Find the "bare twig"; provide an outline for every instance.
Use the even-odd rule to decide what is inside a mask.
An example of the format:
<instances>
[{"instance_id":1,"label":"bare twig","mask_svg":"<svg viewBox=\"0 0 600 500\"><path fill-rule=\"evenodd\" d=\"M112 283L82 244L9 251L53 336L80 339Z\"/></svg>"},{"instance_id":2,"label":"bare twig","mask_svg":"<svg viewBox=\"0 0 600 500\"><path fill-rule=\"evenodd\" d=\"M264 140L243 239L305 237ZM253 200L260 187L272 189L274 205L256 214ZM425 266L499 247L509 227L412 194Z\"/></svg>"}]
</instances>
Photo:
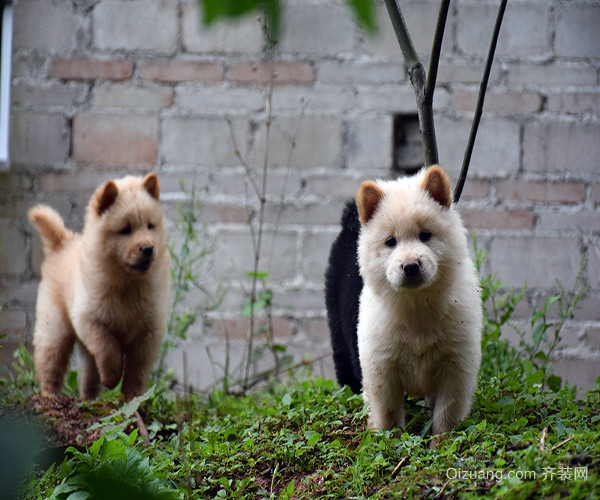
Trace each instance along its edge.
<instances>
[{"instance_id":1,"label":"bare twig","mask_svg":"<svg viewBox=\"0 0 600 500\"><path fill-rule=\"evenodd\" d=\"M391 479L394 479L398 474L400 470L405 463L409 458L409 456L407 455L402 458L394 469L391 474Z\"/></svg>"},{"instance_id":2,"label":"bare twig","mask_svg":"<svg viewBox=\"0 0 600 500\"><path fill-rule=\"evenodd\" d=\"M449 484L452 480L453 479L448 479L443 485L439 492L437 494L435 498L442 498L442 496L445 490Z\"/></svg>"},{"instance_id":3,"label":"bare twig","mask_svg":"<svg viewBox=\"0 0 600 500\"><path fill-rule=\"evenodd\" d=\"M474 117L469 138L467 145L459 178L455 188L453 199L456 204L460 198L466 178L479 125L483 110L484 102L490 74L502 21L508 0L501 0L489 48L482 80L480 85L480 89Z\"/></svg>"},{"instance_id":4,"label":"bare twig","mask_svg":"<svg viewBox=\"0 0 600 500\"><path fill-rule=\"evenodd\" d=\"M142 437L144 446L148 447L150 444L149 435L146 427L140 414L138 410L136 410L134 414L136 418L136 422L138 426L139 430L139 433Z\"/></svg>"},{"instance_id":5,"label":"bare twig","mask_svg":"<svg viewBox=\"0 0 600 500\"><path fill-rule=\"evenodd\" d=\"M562 446L570 441L574 439L574 435L570 435L569 437L558 443L550 448L549 451L552 452L556 449Z\"/></svg>"},{"instance_id":6,"label":"bare twig","mask_svg":"<svg viewBox=\"0 0 600 500\"><path fill-rule=\"evenodd\" d=\"M548 427L544 427L542 431L542 434L540 439L540 443L539 447L540 451L544 451L545 447L545 443L547 438L548 432Z\"/></svg>"}]
</instances>

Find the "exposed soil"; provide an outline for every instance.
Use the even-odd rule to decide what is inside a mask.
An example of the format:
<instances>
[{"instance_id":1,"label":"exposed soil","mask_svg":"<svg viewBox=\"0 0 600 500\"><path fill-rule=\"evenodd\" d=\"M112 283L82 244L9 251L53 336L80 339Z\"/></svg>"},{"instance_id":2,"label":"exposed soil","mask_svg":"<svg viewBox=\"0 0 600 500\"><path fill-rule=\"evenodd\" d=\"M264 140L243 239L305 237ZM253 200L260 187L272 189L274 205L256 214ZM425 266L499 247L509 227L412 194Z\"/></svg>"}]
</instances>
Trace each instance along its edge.
<instances>
[{"instance_id":1,"label":"exposed soil","mask_svg":"<svg viewBox=\"0 0 600 500\"><path fill-rule=\"evenodd\" d=\"M102 418L113 412L114 408L107 404L95 402L85 406L76 400L67 396L47 397L39 395L34 395L29 400L30 409L41 421L51 447L61 447L74 445L81 446L91 443L100 437L100 429L90 430L91 426Z\"/></svg>"}]
</instances>

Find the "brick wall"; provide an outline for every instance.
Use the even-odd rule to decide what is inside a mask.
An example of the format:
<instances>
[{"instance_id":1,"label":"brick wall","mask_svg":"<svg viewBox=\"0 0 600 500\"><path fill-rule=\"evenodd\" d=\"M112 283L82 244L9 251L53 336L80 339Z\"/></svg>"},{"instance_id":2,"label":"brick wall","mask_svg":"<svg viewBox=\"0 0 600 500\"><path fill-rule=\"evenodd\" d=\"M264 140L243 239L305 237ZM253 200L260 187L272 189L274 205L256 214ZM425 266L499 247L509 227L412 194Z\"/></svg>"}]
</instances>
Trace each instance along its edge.
<instances>
[{"instance_id":1,"label":"brick wall","mask_svg":"<svg viewBox=\"0 0 600 500\"><path fill-rule=\"evenodd\" d=\"M232 335L231 360L241 358L247 324L239 312L251 285L245 274L252 269L252 242L247 220L259 208L231 139L258 176L265 152L266 91L269 69L265 64L262 28L254 17L208 29L199 26L195 1L171 0L19 0L15 2L10 172L0 174L0 273L3 310L0 325L10 342L30 341L41 251L24 214L35 201L54 205L73 227L81 227L83 208L93 188L109 177L154 170L159 172L175 241L179 239L175 226L178 202L186 199L179 185L182 179L189 192L194 185L202 205L197 226L201 244L211 250L202 266L202 281L212 292L228 289L223 304L195 326L186 345L190 383L205 387L214 376L207 348L217 361L225 360L224 333ZM460 209L468 226L489 253L486 271L493 270L506 282L519 288L526 280L531 290L518 314L523 318L556 288L555 277L570 285L585 254L591 254L586 279L592 289L567 329L556 371L587 387L600 373L600 100L600 4L591 0L514 0L509 3L494 65L484 115ZM343 0L288 0L275 68L264 247L261 268L270 270L269 284L274 291L275 335L298 357L330 351L323 299L323 275L330 245L337 232L342 205L363 179L391 175L394 116L415 113L414 96L384 7L379 9L380 33L372 39L359 32ZM461 163L497 5L496 1L458 0L451 5L435 101L437 130L441 162L455 180ZM438 1L401 1L417 49L426 58L436 20ZM187 304L202 303L206 298L198 291L187 297ZM328 358L316 368L331 376L331 362ZM180 350L170 357L174 367L182 367Z\"/></svg>"}]
</instances>

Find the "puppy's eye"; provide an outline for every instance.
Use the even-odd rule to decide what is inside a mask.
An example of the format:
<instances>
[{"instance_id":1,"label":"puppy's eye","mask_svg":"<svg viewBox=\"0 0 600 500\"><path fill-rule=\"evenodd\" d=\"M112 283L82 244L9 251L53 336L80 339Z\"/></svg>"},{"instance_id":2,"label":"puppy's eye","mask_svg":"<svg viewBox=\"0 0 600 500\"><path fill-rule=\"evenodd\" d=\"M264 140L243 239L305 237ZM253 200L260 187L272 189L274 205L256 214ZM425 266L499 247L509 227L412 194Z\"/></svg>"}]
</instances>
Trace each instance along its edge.
<instances>
[{"instance_id":1,"label":"puppy's eye","mask_svg":"<svg viewBox=\"0 0 600 500\"><path fill-rule=\"evenodd\" d=\"M127 235L131 234L132 231L131 226L128 225L121 229L120 234L123 235Z\"/></svg>"},{"instance_id":2,"label":"puppy's eye","mask_svg":"<svg viewBox=\"0 0 600 500\"><path fill-rule=\"evenodd\" d=\"M432 236L431 232L427 231L421 231L419 235L419 240L422 242L426 242L430 240Z\"/></svg>"},{"instance_id":3,"label":"puppy's eye","mask_svg":"<svg viewBox=\"0 0 600 500\"><path fill-rule=\"evenodd\" d=\"M385 243L387 247L392 248L393 248L396 246L397 242L396 238L392 236L390 236L386 241Z\"/></svg>"},{"instance_id":4,"label":"puppy's eye","mask_svg":"<svg viewBox=\"0 0 600 500\"><path fill-rule=\"evenodd\" d=\"M149 222L147 226L148 230L153 230L155 226L153 225L155 224L150 223Z\"/></svg>"}]
</instances>

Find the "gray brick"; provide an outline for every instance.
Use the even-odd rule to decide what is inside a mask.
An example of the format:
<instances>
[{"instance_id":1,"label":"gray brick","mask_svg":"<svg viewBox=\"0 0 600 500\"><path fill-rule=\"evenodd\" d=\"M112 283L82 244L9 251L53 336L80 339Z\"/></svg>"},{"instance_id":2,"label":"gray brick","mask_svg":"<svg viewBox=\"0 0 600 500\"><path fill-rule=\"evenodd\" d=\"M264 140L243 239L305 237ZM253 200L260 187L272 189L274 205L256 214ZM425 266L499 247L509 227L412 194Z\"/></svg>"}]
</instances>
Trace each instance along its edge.
<instances>
[{"instance_id":1,"label":"gray brick","mask_svg":"<svg viewBox=\"0 0 600 500\"><path fill-rule=\"evenodd\" d=\"M157 159L158 151L158 120L156 116L137 114L111 114L84 112L75 116L73 122L73 136L72 155L73 159L79 162L106 165L154 165Z\"/></svg>"},{"instance_id":2,"label":"gray brick","mask_svg":"<svg viewBox=\"0 0 600 500\"><path fill-rule=\"evenodd\" d=\"M163 119L161 126L161 151L163 160L168 163L183 164L193 164L215 166L234 166L239 164L231 138L229 127L224 119L201 117L182 117L172 116ZM244 155L245 154L248 137L248 124L244 121L234 120L232 124L238 146Z\"/></svg>"},{"instance_id":3,"label":"gray brick","mask_svg":"<svg viewBox=\"0 0 600 500\"><path fill-rule=\"evenodd\" d=\"M376 87L362 87L358 89L358 108L367 111L377 111L391 113L403 113L416 114L416 102L414 89L408 82L402 86ZM436 102L435 108L439 108L439 103ZM440 91L443 89L436 89Z\"/></svg>"},{"instance_id":4,"label":"gray brick","mask_svg":"<svg viewBox=\"0 0 600 500\"><path fill-rule=\"evenodd\" d=\"M0 194L3 198L11 194L21 194L31 189L33 185L31 177L24 175L8 171L0 172Z\"/></svg>"},{"instance_id":5,"label":"gray brick","mask_svg":"<svg viewBox=\"0 0 600 500\"><path fill-rule=\"evenodd\" d=\"M6 338L3 338L3 352L7 346L7 340L9 343L16 342L14 343L26 341L23 334L25 332L27 324L27 319L25 311L21 309L8 309L4 308L0 317L0 331L4 334L6 334Z\"/></svg>"},{"instance_id":6,"label":"gray brick","mask_svg":"<svg viewBox=\"0 0 600 500\"><path fill-rule=\"evenodd\" d=\"M520 164L520 129L519 125L509 120L499 119L482 119L474 147L469 174L479 176L504 176L518 171ZM440 163L452 176L458 176L463 160L471 125L470 119L457 121L440 116L435 119Z\"/></svg>"},{"instance_id":7,"label":"gray brick","mask_svg":"<svg viewBox=\"0 0 600 500\"><path fill-rule=\"evenodd\" d=\"M556 10L556 29L554 42L555 54L559 56L581 58L591 57L596 58L600 57L600 18L600 5L596 3L588 4L579 4L575 3L563 4L558 3Z\"/></svg>"},{"instance_id":8,"label":"gray brick","mask_svg":"<svg viewBox=\"0 0 600 500\"><path fill-rule=\"evenodd\" d=\"M104 0L94 8L92 22L95 46L104 50L135 50L154 51L160 53L169 53L174 52L177 46L178 31L177 4L171 1L137 0L128 1L114 0Z\"/></svg>"},{"instance_id":9,"label":"gray brick","mask_svg":"<svg viewBox=\"0 0 600 500\"><path fill-rule=\"evenodd\" d=\"M348 167L352 169L358 169L389 168L392 162L393 122L391 115L380 115L372 118L352 120L348 124Z\"/></svg>"},{"instance_id":10,"label":"gray brick","mask_svg":"<svg viewBox=\"0 0 600 500\"><path fill-rule=\"evenodd\" d=\"M442 57L439 67L438 80L438 84L457 84L461 83L468 84L479 84L482 79L484 71L484 62L474 62L451 58L446 58ZM502 66L496 62L492 66L489 79L490 87L499 82L502 76ZM438 86L436 93L440 90Z\"/></svg>"},{"instance_id":11,"label":"gray brick","mask_svg":"<svg viewBox=\"0 0 600 500\"><path fill-rule=\"evenodd\" d=\"M523 167L526 171L561 172L575 174L592 174L597 171L597 159L600 154L600 143L598 139L600 132L600 125L593 123L585 123L570 121L557 121L555 122L533 122L525 125L523 144Z\"/></svg>"},{"instance_id":12,"label":"gray brick","mask_svg":"<svg viewBox=\"0 0 600 500\"><path fill-rule=\"evenodd\" d=\"M283 207L277 204L265 215L265 220L270 223L293 224L328 225L334 225L339 221L340 215L340 207L336 205L331 205L313 204L303 205L288 203L284 203Z\"/></svg>"},{"instance_id":13,"label":"gray brick","mask_svg":"<svg viewBox=\"0 0 600 500\"><path fill-rule=\"evenodd\" d=\"M19 228L12 225L6 225L4 224L0 226L0 254L3 258L0 262L0 274L11 277L17 277L23 274L27 268L27 256L23 250L25 247L25 236Z\"/></svg>"},{"instance_id":14,"label":"gray brick","mask_svg":"<svg viewBox=\"0 0 600 500\"><path fill-rule=\"evenodd\" d=\"M62 114L50 114L28 112L26 113L13 113L11 117L10 146L11 158L14 163L29 163L35 165L52 165L66 160L69 153L69 131L67 121Z\"/></svg>"},{"instance_id":15,"label":"gray brick","mask_svg":"<svg viewBox=\"0 0 600 500\"><path fill-rule=\"evenodd\" d=\"M550 4L546 2L530 4L511 4L507 7L500 34L496 51L497 56L513 56L525 53L527 58L538 57L544 57L551 54L550 45ZM497 3L463 2L460 6L457 23L457 44L460 52L469 55L484 57L487 53L498 8Z\"/></svg>"},{"instance_id":16,"label":"gray brick","mask_svg":"<svg viewBox=\"0 0 600 500\"><path fill-rule=\"evenodd\" d=\"M292 118L278 117L273 118L272 123L269 147L269 156L270 164L274 166L287 166L289 153L293 138L296 136L295 145L292 152L290 167L309 168L338 166L341 162L342 130L339 118L335 117L327 117L305 116ZM258 129L253 152L254 164L262 165L265 148L265 127L262 123Z\"/></svg>"},{"instance_id":17,"label":"gray brick","mask_svg":"<svg viewBox=\"0 0 600 500\"><path fill-rule=\"evenodd\" d=\"M15 3L14 18L14 30L13 41L14 49L38 49L45 52L53 52L66 51L75 47L76 39L77 23L71 2L63 0L58 2L50 2L46 0L23 0Z\"/></svg>"},{"instance_id":18,"label":"gray brick","mask_svg":"<svg viewBox=\"0 0 600 500\"><path fill-rule=\"evenodd\" d=\"M272 108L278 112L285 111L295 111L299 113L301 109L337 113L350 109L355 105L355 99L354 92L350 89L331 86L309 87L276 87L273 92L272 99Z\"/></svg>"},{"instance_id":19,"label":"gray brick","mask_svg":"<svg viewBox=\"0 0 600 500\"><path fill-rule=\"evenodd\" d=\"M185 109L200 110L229 115L234 114L246 114L250 111L257 111L264 109L266 101L264 94L260 89L252 88L220 87L194 86L179 86L176 90L175 102L176 106Z\"/></svg>"},{"instance_id":20,"label":"gray brick","mask_svg":"<svg viewBox=\"0 0 600 500\"><path fill-rule=\"evenodd\" d=\"M550 289L556 289L556 284L555 280L557 277L566 288L571 286L578 272L582 257L579 242L571 238L549 238L495 237L491 244L489 256L491 267L508 286L521 287L525 281L529 288L536 287Z\"/></svg>"},{"instance_id":21,"label":"gray brick","mask_svg":"<svg viewBox=\"0 0 600 500\"><path fill-rule=\"evenodd\" d=\"M516 92L498 91L487 91L485 98L485 113L507 116L526 115L531 115L540 111L543 103L542 95L536 92L514 91ZM460 91L454 94L454 107L461 111L474 112L478 98L479 89L470 91Z\"/></svg>"},{"instance_id":22,"label":"gray brick","mask_svg":"<svg viewBox=\"0 0 600 500\"><path fill-rule=\"evenodd\" d=\"M588 272L588 276L591 287L596 290L600 289L600 238L594 238L593 244L589 251ZM594 319L600 319L600 311L597 306L599 302L596 302L596 314ZM590 227L585 228L588 232ZM596 220L598 217L596 214Z\"/></svg>"},{"instance_id":23,"label":"gray brick","mask_svg":"<svg viewBox=\"0 0 600 500\"><path fill-rule=\"evenodd\" d=\"M173 89L161 87L153 88L149 88L126 85L97 85L93 88L92 97L92 107L103 107L140 108L154 110L169 107L173 99Z\"/></svg>"},{"instance_id":24,"label":"gray brick","mask_svg":"<svg viewBox=\"0 0 600 500\"><path fill-rule=\"evenodd\" d=\"M600 308L597 307L600 302L600 295L596 292L591 292L586 295L578 304L576 311L576 318L581 321L600 321ZM591 260L592 256L590 254L590 262L588 265L588 277L591 276L595 279L590 280L590 285L594 287L595 290L598 290L597 280L595 285L591 283L596 279L600 280L600 266L598 265L598 256L596 253L594 268L591 265ZM600 242L596 241L597 246ZM596 273L592 276L592 272Z\"/></svg>"},{"instance_id":25,"label":"gray brick","mask_svg":"<svg viewBox=\"0 0 600 500\"><path fill-rule=\"evenodd\" d=\"M549 111L564 113L574 114L593 113L600 114L600 90L592 92L571 92L549 93L547 99L547 107Z\"/></svg>"},{"instance_id":26,"label":"gray brick","mask_svg":"<svg viewBox=\"0 0 600 500\"><path fill-rule=\"evenodd\" d=\"M238 280L249 283L247 273L253 271L254 261L254 253L250 230L221 230L215 244L214 259L214 264L211 270L213 276L227 281ZM295 278L298 273L297 249L298 241L298 234L293 231L281 230L276 233L269 231L264 231L263 244L259 266L259 271L269 271L269 281L289 280Z\"/></svg>"},{"instance_id":27,"label":"gray brick","mask_svg":"<svg viewBox=\"0 0 600 500\"><path fill-rule=\"evenodd\" d=\"M596 387L596 381L600 374L600 365L597 359L582 359L578 356L565 359L559 359L553 362L554 373L578 387L579 391L579 397L584 397L585 392Z\"/></svg>"},{"instance_id":28,"label":"gray brick","mask_svg":"<svg viewBox=\"0 0 600 500\"><path fill-rule=\"evenodd\" d=\"M296 312L301 316L305 315L308 312L320 312L324 310L325 306L324 293L323 289L316 290L305 287L297 289L288 289L276 294L276 299L281 306L286 308L290 311Z\"/></svg>"},{"instance_id":29,"label":"gray brick","mask_svg":"<svg viewBox=\"0 0 600 500\"><path fill-rule=\"evenodd\" d=\"M317 5L306 3L288 3L284 14L282 35L277 49L283 53L334 55L352 51L355 47L356 41L357 27L349 9L344 5Z\"/></svg>"},{"instance_id":30,"label":"gray brick","mask_svg":"<svg viewBox=\"0 0 600 500\"><path fill-rule=\"evenodd\" d=\"M581 63L546 63L540 64L514 63L509 63L505 65L506 71L506 83L511 86L524 85L528 87L583 86L592 86L597 84L598 79L597 68L593 65Z\"/></svg>"},{"instance_id":31,"label":"gray brick","mask_svg":"<svg viewBox=\"0 0 600 500\"><path fill-rule=\"evenodd\" d=\"M402 64L394 64L378 62L332 61L327 60L317 66L317 77L321 82L331 84L331 83L347 85L352 83L373 84L379 85L389 83L397 83L406 81L406 72Z\"/></svg>"},{"instance_id":32,"label":"gray brick","mask_svg":"<svg viewBox=\"0 0 600 500\"><path fill-rule=\"evenodd\" d=\"M312 231L305 234L303 239L301 260L302 262L302 273L304 278L309 281L320 284L324 282L325 271L327 267L330 249L332 244L338 233L338 230L322 232ZM340 211L338 207L338 219Z\"/></svg>"},{"instance_id":33,"label":"gray brick","mask_svg":"<svg viewBox=\"0 0 600 500\"><path fill-rule=\"evenodd\" d=\"M330 200L338 200L339 213L340 217L343 206L343 201L354 197L365 175L358 176L354 173L329 172L326 174L319 174L306 177L306 189L309 194Z\"/></svg>"},{"instance_id":34,"label":"gray brick","mask_svg":"<svg viewBox=\"0 0 600 500\"><path fill-rule=\"evenodd\" d=\"M600 327L598 328L593 328L589 329L587 333L588 337L588 342L589 346L591 349L600 350Z\"/></svg>"},{"instance_id":35,"label":"gray brick","mask_svg":"<svg viewBox=\"0 0 600 500\"><path fill-rule=\"evenodd\" d=\"M207 187L208 191L212 194L223 195L235 195L239 198L249 192L253 194L252 188L250 187L247 174L241 168L231 172L219 172L219 175L213 176L209 181ZM297 195L302 190L303 180L298 172L292 171L280 172L275 172L271 168L267 174L266 196L271 200L276 200L277 204L281 198L282 194L288 197ZM260 186L262 177L262 169L255 166L251 166L252 176Z\"/></svg>"},{"instance_id":36,"label":"gray brick","mask_svg":"<svg viewBox=\"0 0 600 500\"><path fill-rule=\"evenodd\" d=\"M63 108L72 106L83 102L88 93L87 85L77 84L43 86L36 86L14 85L11 90L11 102L13 109L17 108L30 109L38 108L39 106L51 108L59 107Z\"/></svg>"},{"instance_id":37,"label":"gray brick","mask_svg":"<svg viewBox=\"0 0 600 500\"><path fill-rule=\"evenodd\" d=\"M218 21L208 28L202 24L197 2L193 2L183 6L182 33L182 40L185 51L193 53L223 53L260 54L265 43L261 25L254 14L235 21Z\"/></svg>"}]
</instances>

